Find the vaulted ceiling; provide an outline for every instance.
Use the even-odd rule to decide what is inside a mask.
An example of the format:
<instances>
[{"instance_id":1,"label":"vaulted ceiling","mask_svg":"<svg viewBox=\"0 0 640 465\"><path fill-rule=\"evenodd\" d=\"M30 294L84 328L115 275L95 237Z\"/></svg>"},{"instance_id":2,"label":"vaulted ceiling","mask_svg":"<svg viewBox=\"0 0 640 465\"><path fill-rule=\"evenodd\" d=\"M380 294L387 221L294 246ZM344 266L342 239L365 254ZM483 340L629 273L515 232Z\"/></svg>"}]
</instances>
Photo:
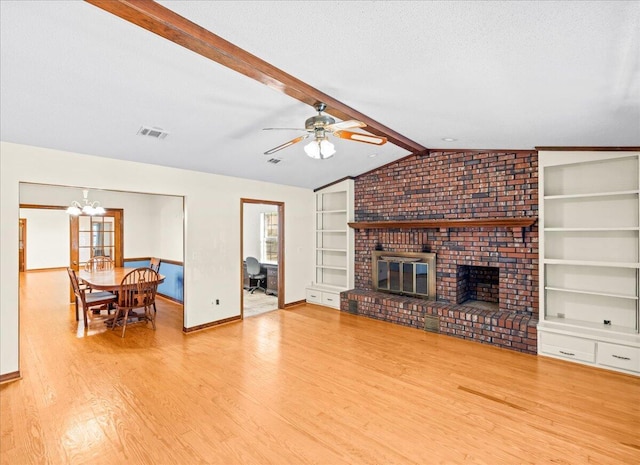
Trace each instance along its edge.
<instances>
[{"instance_id":1,"label":"vaulted ceiling","mask_svg":"<svg viewBox=\"0 0 640 465\"><path fill-rule=\"evenodd\" d=\"M234 52L223 46L220 60L228 64L247 53L255 57L245 75L94 5L108 1L0 1L0 138L5 141L311 188L375 168L423 149L531 149L537 146L640 146L640 2L564 2L274 1L164 1L151 8L177 15L215 34L201 37L206 42L215 36L240 48ZM371 132L390 135L390 143L380 146L333 138L337 154L328 160L312 160L303 152L305 141L265 157L264 152L299 135L306 119L317 113L310 105L317 96L326 96L329 111L339 120L354 117L369 123ZM170 134L162 140L136 135L141 126L158 127ZM149 7L149 1L118 0L123 7ZM277 78L256 78L269 67ZM300 93L291 92L292 82L303 85ZM265 131L266 127L293 128L289 130ZM266 162L273 157L282 161L276 164Z\"/></svg>"}]
</instances>

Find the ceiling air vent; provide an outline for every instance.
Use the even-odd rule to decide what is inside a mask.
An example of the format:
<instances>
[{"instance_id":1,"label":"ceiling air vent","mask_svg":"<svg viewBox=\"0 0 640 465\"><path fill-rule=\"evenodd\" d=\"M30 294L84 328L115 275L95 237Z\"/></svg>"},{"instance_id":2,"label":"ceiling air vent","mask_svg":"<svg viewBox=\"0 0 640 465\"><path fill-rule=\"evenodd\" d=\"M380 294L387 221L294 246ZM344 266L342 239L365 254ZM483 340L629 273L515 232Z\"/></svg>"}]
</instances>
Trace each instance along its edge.
<instances>
[{"instance_id":1,"label":"ceiling air vent","mask_svg":"<svg viewBox=\"0 0 640 465\"><path fill-rule=\"evenodd\" d=\"M267 163L276 164L280 163L282 160L283 159L276 158L272 158L268 160L267 159Z\"/></svg>"},{"instance_id":2,"label":"ceiling air vent","mask_svg":"<svg viewBox=\"0 0 640 465\"><path fill-rule=\"evenodd\" d=\"M151 137L157 139L164 139L169 133L160 128L155 127L151 127L141 126L136 135Z\"/></svg>"}]
</instances>

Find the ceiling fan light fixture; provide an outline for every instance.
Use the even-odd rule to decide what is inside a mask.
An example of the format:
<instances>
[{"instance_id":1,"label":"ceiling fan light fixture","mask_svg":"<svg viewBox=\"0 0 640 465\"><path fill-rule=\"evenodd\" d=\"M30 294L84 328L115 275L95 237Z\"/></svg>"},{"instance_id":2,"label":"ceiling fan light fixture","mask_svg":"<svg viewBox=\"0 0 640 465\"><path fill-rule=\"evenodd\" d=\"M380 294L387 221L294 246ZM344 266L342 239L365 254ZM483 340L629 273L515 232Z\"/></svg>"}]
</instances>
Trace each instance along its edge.
<instances>
[{"instance_id":1,"label":"ceiling fan light fixture","mask_svg":"<svg viewBox=\"0 0 640 465\"><path fill-rule=\"evenodd\" d=\"M315 159L327 159L331 157L336 153L334 144L330 142L326 139L315 140L306 145L304 148L305 151L308 156Z\"/></svg>"}]
</instances>

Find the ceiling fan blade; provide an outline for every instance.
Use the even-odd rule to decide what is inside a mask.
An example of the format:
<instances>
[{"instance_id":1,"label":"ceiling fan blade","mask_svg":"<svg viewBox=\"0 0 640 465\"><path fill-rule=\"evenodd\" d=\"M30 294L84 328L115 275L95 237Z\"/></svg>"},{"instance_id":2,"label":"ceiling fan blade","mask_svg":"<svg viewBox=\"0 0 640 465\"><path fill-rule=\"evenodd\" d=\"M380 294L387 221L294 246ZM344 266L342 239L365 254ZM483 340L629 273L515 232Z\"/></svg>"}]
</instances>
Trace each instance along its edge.
<instances>
[{"instance_id":1,"label":"ceiling fan blade","mask_svg":"<svg viewBox=\"0 0 640 465\"><path fill-rule=\"evenodd\" d=\"M347 129L358 128L366 127L366 124L360 121L356 120L349 120L335 123L327 125L324 129L331 131L335 131Z\"/></svg>"},{"instance_id":2,"label":"ceiling fan blade","mask_svg":"<svg viewBox=\"0 0 640 465\"><path fill-rule=\"evenodd\" d=\"M261 130L286 130L303 131L307 131L307 129L301 128L264 128Z\"/></svg>"},{"instance_id":3,"label":"ceiling fan blade","mask_svg":"<svg viewBox=\"0 0 640 465\"><path fill-rule=\"evenodd\" d=\"M264 152L265 155L269 155L295 144L309 137L310 135L311 134L307 134L303 136L300 136L289 141L276 147Z\"/></svg>"},{"instance_id":4,"label":"ceiling fan blade","mask_svg":"<svg viewBox=\"0 0 640 465\"><path fill-rule=\"evenodd\" d=\"M387 138L385 137L378 136L367 134L351 132L352 131L335 131L333 134L338 137L345 139L354 140L354 141L363 142L376 145L382 145L387 142Z\"/></svg>"}]
</instances>

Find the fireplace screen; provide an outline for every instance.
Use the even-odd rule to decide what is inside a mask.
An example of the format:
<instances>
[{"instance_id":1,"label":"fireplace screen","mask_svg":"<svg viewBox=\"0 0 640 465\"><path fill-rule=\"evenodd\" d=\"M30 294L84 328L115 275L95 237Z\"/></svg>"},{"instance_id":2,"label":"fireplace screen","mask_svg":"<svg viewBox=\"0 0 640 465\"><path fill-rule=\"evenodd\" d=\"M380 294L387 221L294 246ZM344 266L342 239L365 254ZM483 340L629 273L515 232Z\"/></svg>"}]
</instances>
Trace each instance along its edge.
<instances>
[{"instance_id":1,"label":"fireplace screen","mask_svg":"<svg viewBox=\"0 0 640 465\"><path fill-rule=\"evenodd\" d=\"M411 296L432 300L436 299L435 282L436 271L435 264L435 253L417 253L407 252L399 253L380 251L373 251L372 256L373 286L375 290Z\"/></svg>"}]
</instances>

